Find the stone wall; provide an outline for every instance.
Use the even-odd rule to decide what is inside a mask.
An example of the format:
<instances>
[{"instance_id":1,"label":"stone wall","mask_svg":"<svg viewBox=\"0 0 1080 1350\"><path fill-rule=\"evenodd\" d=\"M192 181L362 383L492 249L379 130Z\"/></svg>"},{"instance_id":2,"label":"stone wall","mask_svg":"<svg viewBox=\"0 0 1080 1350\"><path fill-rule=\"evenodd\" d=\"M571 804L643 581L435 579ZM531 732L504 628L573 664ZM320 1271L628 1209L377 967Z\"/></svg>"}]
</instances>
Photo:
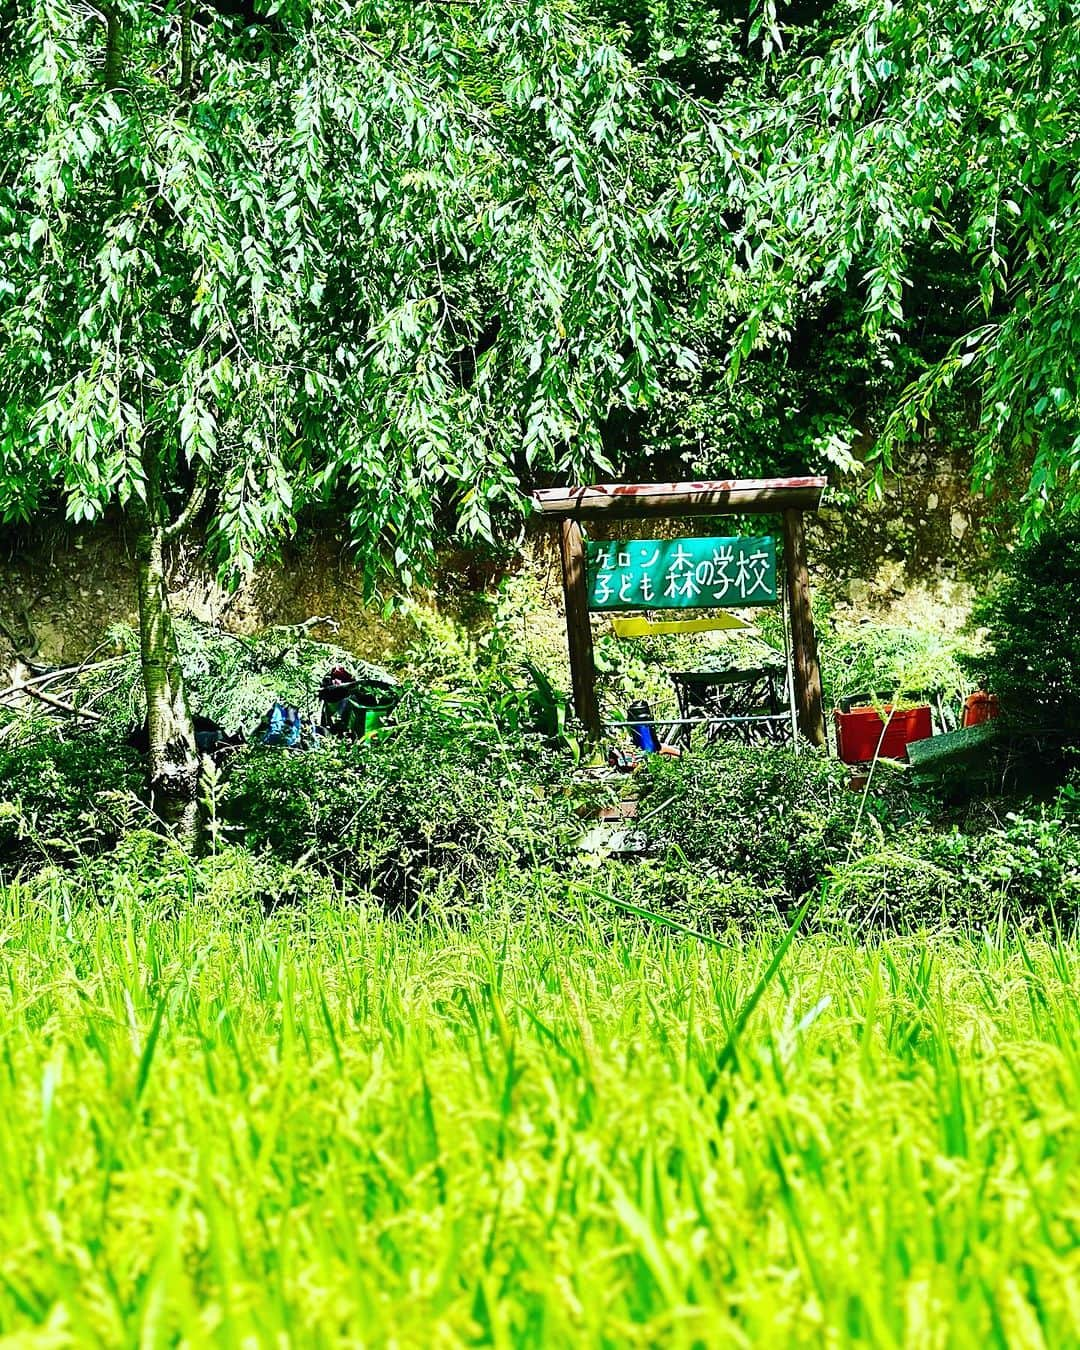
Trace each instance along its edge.
<instances>
[{"instance_id":1,"label":"stone wall","mask_svg":"<svg viewBox=\"0 0 1080 1350\"><path fill-rule=\"evenodd\" d=\"M108 523L75 533L58 527L45 536L24 532L0 552L0 585L9 602L0 612L0 662L14 654L42 664L64 664L82 660L112 624L136 625L137 615L134 570L129 541L117 525ZM331 615L340 623L340 640L364 659L377 660L395 645L394 624L382 620L378 607L364 602L361 577L340 540L326 534L307 541L304 547L286 549L280 563L262 569L233 592L222 588L191 551L177 551L172 560L171 593L175 609L242 634L274 625L298 623L315 616Z\"/></svg>"}]
</instances>

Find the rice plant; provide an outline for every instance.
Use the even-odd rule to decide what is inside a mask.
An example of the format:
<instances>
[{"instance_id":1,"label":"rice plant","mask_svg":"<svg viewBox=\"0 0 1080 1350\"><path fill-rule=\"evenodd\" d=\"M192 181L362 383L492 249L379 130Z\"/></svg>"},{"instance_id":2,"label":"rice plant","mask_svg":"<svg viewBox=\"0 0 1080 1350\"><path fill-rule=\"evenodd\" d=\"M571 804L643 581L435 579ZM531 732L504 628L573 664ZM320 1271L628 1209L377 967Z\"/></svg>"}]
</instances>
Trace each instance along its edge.
<instances>
[{"instance_id":1,"label":"rice plant","mask_svg":"<svg viewBox=\"0 0 1080 1350\"><path fill-rule=\"evenodd\" d=\"M217 860L214 879L181 865L157 891L149 868L103 881L53 873L0 892L0 1113L0 1330L21 1345L597 1345L1071 1345L1080 1319L1077 943L1070 937L932 934L867 943L798 935L781 954L776 936L704 940L627 915L615 924L589 907L588 892L562 894L558 922L542 889L490 887L470 917L409 923L342 901L324 881L299 906L262 914L263 877L239 856Z\"/></svg>"}]
</instances>

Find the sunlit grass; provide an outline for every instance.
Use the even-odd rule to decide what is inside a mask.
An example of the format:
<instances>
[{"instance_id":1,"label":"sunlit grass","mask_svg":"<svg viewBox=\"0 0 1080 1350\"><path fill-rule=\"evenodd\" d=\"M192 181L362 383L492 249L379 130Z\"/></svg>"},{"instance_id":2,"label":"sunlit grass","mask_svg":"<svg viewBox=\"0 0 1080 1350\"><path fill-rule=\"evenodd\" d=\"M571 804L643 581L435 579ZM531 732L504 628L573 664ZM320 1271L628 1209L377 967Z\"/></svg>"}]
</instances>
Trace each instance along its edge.
<instances>
[{"instance_id":1,"label":"sunlit grass","mask_svg":"<svg viewBox=\"0 0 1080 1350\"><path fill-rule=\"evenodd\" d=\"M797 938L725 1063L731 1027L775 951L776 937L710 945L633 920L549 921L540 896L504 920L494 903L471 923L412 925L333 903L261 917L249 908L190 903L153 918L130 899L102 909L67 903L61 887L4 891L0 919L0 1330L39 1345L291 1344L502 1345L1069 1345L1080 1322L1077 944L999 936L900 938L865 947L821 937Z\"/></svg>"}]
</instances>

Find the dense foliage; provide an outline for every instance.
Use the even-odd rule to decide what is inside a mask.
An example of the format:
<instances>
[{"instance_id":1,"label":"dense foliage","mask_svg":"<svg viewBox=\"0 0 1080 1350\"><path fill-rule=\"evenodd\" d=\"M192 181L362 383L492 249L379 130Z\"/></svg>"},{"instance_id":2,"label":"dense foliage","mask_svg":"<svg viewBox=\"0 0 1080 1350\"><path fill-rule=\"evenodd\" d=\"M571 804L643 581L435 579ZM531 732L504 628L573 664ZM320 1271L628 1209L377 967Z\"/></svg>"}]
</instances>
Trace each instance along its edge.
<instances>
[{"instance_id":1,"label":"dense foliage","mask_svg":"<svg viewBox=\"0 0 1080 1350\"><path fill-rule=\"evenodd\" d=\"M828 883L829 902L837 917L861 933L877 928L905 930L920 924L932 925L954 921L992 926L1004 916L1028 925L1059 925L1071 931L1080 921L1080 832L1073 812L1034 807L1025 813L1009 812L1004 820L985 823L980 830L938 830L912 825L874 847L862 849L833 864Z\"/></svg>"},{"instance_id":2,"label":"dense foliage","mask_svg":"<svg viewBox=\"0 0 1080 1350\"><path fill-rule=\"evenodd\" d=\"M1072 365L1072 205L1078 17L1075 8L864 1L854 7L553 4L288 3L273 8L111 5L100 11L59 0L18 0L7 26L0 97L1 221L11 243L0 285L0 514L24 517L60 483L74 519L89 519L115 499L136 505L158 473L172 514L203 505L218 558L242 565L290 527L306 502L342 500L372 565L387 541L406 570L448 522L485 532L523 480L549 469L588 476L608 455L623 473L841 465L895 414L877 452L888 462L902 433L930 413L977 430L979 478L1007 484L1030 469L1029 511L1070 500L1077 389Z\"/></svg>"},{"instance_id":3,"label":"dense foliage","mask_svg":"<svg viewBox=\"0 0 1080 1350\"><path fill-rule=\"evenodd\" d=\"M943 4L938 0L867 0L844 11L835 10L786 70L782 55L772 62L780 82L737 100L726 146L744 186L733 206L746 241L748 314L744 348L792 320L801 294L854 290L863 297L868 326L883 339L881 362L912 320L924 316L943 338L956 314L938 287L924 288L925 267L959 277L960 333L931 363L899 405L876 451L884 463L904 463L892 453L908 431L920 432L945 391L965 390L974 404L977 478L1010 491L1021 481L1029 519L1037 520L1052 503L1075 510L1078 421L1076 271L1080 257L1075 189L1080 119L1080 7L993 0L988 4ZM781 50L789 34L783 8L765 5L763 31L765 49Z\"/></svg>"},{"instance_id":4,"label":"dense foliage","mask_svg":"<svg viewBox=\"0 0 1080 1350\"><path fill-rule=\"evenodd\" d=\"M0 746L0 874L10 876L20 868L37 869L53 858L73 862L115 845L127 830L146 819L136 794L142 777L139 756L112 735L100 737L83 733L64 738L42 725L21 745Z\"/></svg>"},{"instance_id":5,"label":"dense foliage","mask_svg":"<svg viewBox=\"0 0 1080 1350\"><path fill-rule=\"evenodd\" d=\"M233 762L219 808L230 832L253 848L348 879L394 909L414 903L424 893L467 904L479 883L505 866L530 866L568 849L578 831L563 778L569 763L537 737L509 734L465 705L447 706L414 695L398 707L397 724L376 740L360 742L331 741L312 753L289 754L252 747Z\"/></svg>"},{"instance_id":6,"label":"dense foliage","mask_svg":"<svg viewBox=\"0 0 1080 1350\"><path fill-rule=\"evenodd\" d=\"M409 5L399 0L290 0L265 16L252 9L18 0L5 30L0 85L0 225L9 243L0 282L0 519L23 521L58 492L75 522L119 506L135 526L142 668L150 732L149 780L154 806L194 843L198 770L191 716L167 606L167 550L198 522L223 570L235 575L294 529L303 508L325 502L347 511L371 582L388 570L406 587L447 528L491 535L538 477L850 466L857 441L884 469L905 439L944 411L974 430L978 482L1008 488L1023 480L1027 523L1078 506L1074 200L1080 12L1003 2L977 7L867 0L853 7L704 11L690 4L615 12L598 0Z\"/></svg>"},{"instance_id":7,"label":"dense foliage","mask_svg":"<svg viewBox=\"0 0 1080 1350\"><path fill-rule=\"evenodd\" d=\"M520 474L554 467L586 474L599 451L598 418L612 406L650 398L663 361L690 362L656 282L673 260L692 270L705 217L692 207L705 150L701 115L665 81L642 73L587 13L572 5L348 3L278 5L272 18L135 3L101 12L61 0L20 0L0 84L0 153L9 169L0 191L0 221L11 243L0 289L0 517L26 517L58 483L74 520L93 519L112 501L137 507L160 491L170 520L204 509L219 559L240 567L272 545L305 504L332 496L352 508L353 534L374 566L389 541L400 576L429 551L440 510L483 532L497 507L514 502ZM683 166L675 181L648 153L660 125Z\"/></svg>"},{"instance_id":8,"label":"dense foliage","mask_svg":"<svg viewBox=\"0 0 1080 1350\"><path fill-rule=\"evenodd\" d=\"M543 737L493 722L487 702L423 698L409 694L394 725L372 741L325 741L317 751L290 752L253 746L238 753L207 787L213 848L243 873L263 869L265 904L304 903L317 878L397 912L448 908L463 914L500 891L528 893L544 878L558 890L560 911L572 918L574 886L596 887L595 901L618 923L620 901L711 930L784 919L808 896L816 900L808 924L908 930L923 924L966 922L1070 925L1080 918L1080 815L1072 786L1041 806L1023 803L949 807L928 788L916 790L904 772L880 765L866 794L850 790L845 767L812 754L722 743L676 762L653 757L632 787L641 798L637 819L626 826L645 854L620 864L618 834L595 825L596 810L619 799L610 786L571 779L569 753ZM102 875L152 873L146 827L161 828L141 800L137 755L100 732L62 738L43 728L39 736L0 752L0 874L31 876L52 862L85 871L95 856Z\"/></svg>"},{"instance_id":9,"label":"dense foliage","mask_svg":"<svg viewBox=\"0 0 1080 1350\"><path fill-rule=\"evenodd\" d=\"M876 696L892 699L909 693L939 699L951 718L956 718L964 694L969 691L971 678L965 663L969 654L968 646L962 638L911 626L868 624L845 628L828 621L819 630L819 653L827 699L839 706L846 698Z\"/></svg>"},{"instance_id":10,"label":"dense foliage","mask_svg":"<svg viewBox=\"0 0 1080 1350\"><path fill-rule=\"evenodd\" d=\"M193 847L199 838L194 727L168 607L167 551L199 521L223 572L234 576L277 545L305 506L330 500L347 512L371 581L388 567L406 587L416 562L430 563L438 528L447 520L490 535L496 511L518 505L521 477L551 469L588 476L601 459L600 420L613 406L649 400L663 362L694 366L658 280L673 264L693 275L712 227L698 185L710 159L701 111L665 80L641 72L585 11L555 3L412 6L399 0L288 2L266 16L138 3L92 8L59 0L18 0L0 60L0 226L8 243L0 286L0 520L25 520L59 491L70 519L87 522L118 506L134 526L142 672L149 730L148 782L153 805ZM682 165L675 178L649 155L649 130L661 125Z\"/></svg>"},{"instance_id":11,"label":"dense foliage","mask_svg":"<svg viewBox=\"0 0 1080 1350\"><path fill-rule=\"evenodd\" d=\"M847 791L844 766L809 752L797 757L787 749L729 743L681 760L655 760L649 764L645 811L649 838L661 850L677 850L688 869L708 868L721 875L742 877L793 902L818 888L830 865L866 841L881 839L881 828L873 829L878 815L904 810L905 793L870 797L868 812L858 794ZM865 826L860 840L859 823Z\"/></svg>"},{"instance_id":12,"label":"dense foliage","mask_svg":"<svg viewBox=\"0 0 1080 1350\"><path fill-rule=\"evenodd\" d=\"M987 814L971 804L957 821L928 788L917 789L906 772L880 765L865 792L851 791L845 766L807 753L797 757L784 749L719 744L711 752L677 761L652 760L642 807L643 831L665 866L658 895L669 894L677 904L692 894L697 914L708 913L710 892L719 915L744 921L773 912L789 913L810 894L819 898L814 912L825 922L868 928L900 928L954 921L992 923L1004 915L1013 921L1076 923L1080 918L1080 825L1071 789L1053 803ZM707 887L688 886L688 877L710 879Z\"/></svg>"}]
</instances>

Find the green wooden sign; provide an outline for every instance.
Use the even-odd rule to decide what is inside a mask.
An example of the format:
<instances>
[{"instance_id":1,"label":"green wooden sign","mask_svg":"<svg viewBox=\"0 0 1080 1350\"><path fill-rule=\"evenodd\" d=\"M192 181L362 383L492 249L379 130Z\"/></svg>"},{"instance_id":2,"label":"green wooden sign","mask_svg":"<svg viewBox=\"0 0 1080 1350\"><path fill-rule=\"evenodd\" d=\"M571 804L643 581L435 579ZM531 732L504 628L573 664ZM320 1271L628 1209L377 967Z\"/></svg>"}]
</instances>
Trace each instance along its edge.
<instances>
[{"instance_id":1,"label":"green wooden sign","mask_svg":"<svg viewBox=\"0 0 1080 1350\"><path fill-rule=\"evenodd\" d=\"M682 609L693 608L738 608L776 603L777 591L775 539L768 536L755 537L701 538L586 543L588 603L590 610Z\"/></svg>"}]
</instances>

